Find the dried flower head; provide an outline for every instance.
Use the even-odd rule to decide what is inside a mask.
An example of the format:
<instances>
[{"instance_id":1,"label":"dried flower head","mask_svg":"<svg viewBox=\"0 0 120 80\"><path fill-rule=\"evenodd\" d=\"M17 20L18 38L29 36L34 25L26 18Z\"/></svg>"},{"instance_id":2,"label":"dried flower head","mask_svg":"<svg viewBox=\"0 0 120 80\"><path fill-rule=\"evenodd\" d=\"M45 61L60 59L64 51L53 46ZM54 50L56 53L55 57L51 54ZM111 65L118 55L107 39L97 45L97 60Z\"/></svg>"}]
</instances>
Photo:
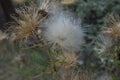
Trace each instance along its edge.
<instances>
[{"instance_id":1,"label":"dried flower head","mask_svg":"<svg viewBox=\"0 0 120 80\"><path fill-rule=\"evenodd\" d=\"M27 40L31 37L36 37L36 35L37 31L35 30L39 30L38 29L42 31L43 27L42 29L42 25L40 25L40 24L43 19L44 18L40 15L42 14L39 14L39 9L35 7L29 6L25 6L24 8L16 9L16 12L18 16L17 17L13 16L12 16L15 21L12 26L12 29L11 29L14 34L16 35L16 39L22 41L23 40Z\"/></svg>"},{"instance_id":2,"label":"dried flower head","mask_svg":"<svg viewBox=\"0 0 120 80\"><path fill-rule=\"evenodd\" d=\"M74 4L76 0L62 0L62 2L60 3L67 5Z\"/></svg>"},{"instance_id":3,"label":"dried flower head","mask_svg":"<svg viewBox=\"0 0 120 80\"><path fill-rule=\"evenodd\" d=\"M64 54L59 54L56 58L57 62L55 64L56 67L63 68L70 68L76 66L78 57L75 53L62 53Z\"/></svg>"},{"instance_id":4,"label":"dried flower head","mask_svg":"<svg viewBox=\"0 0 120 80\"><path fill-rule=\"evenodd\" d=\"M114 38L119 38L120 36L120 21L118 16L114 17L115 16L111 16L111 20L109 24L109 28L106 28L108 29L102 32Z\"/></svg>"},{"instance_id":5,"label":"dried flower head","mask_svg":"<svg viewBox=\"0 0 120 80\"><path fill-rule=\"evenodd\" d=\"M1 31L0 32L0 41L1 41L7 38L7 35Z\"/></svg>"},{"instance_id":6,"label":"dried flower head","mask_svg":"<svg viewBox=\"0 0 120 80\"><path fill-rule=\"evenodd\" d=\"M47 21L46 22L46 28L47 26L45 33L45 39L49 42L55 45L58 45L59 46L64 50L75 52L80 50L80 47L84 41L83 37L84 37L83 31L80 26L79 24L75 23L75 20L68 18L72 16L67 16L67 15L63 13L61 14L56 14L56 16L55 16L51 19Z\"/></svg>"}]
</instances>

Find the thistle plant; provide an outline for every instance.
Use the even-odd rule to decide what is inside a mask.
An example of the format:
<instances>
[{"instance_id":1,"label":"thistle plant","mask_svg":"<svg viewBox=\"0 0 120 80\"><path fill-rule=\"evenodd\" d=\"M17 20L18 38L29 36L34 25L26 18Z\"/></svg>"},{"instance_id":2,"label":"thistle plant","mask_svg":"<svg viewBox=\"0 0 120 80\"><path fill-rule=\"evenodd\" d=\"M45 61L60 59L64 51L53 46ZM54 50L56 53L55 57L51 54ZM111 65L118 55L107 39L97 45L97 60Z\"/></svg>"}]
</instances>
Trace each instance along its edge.
<instances>
[{"instance_id":1,"label":"thistle plant","mask_svg":"<svg viewBox=\"0 0 120 80\"><path fill-rule=\"evenodd\" d=\"M58 73L55 69L62 70L62 69L67 70L71 69L76 67L78 63L78 58L80 57L76 54L80 52L81 47L84 43L84 32L81 27L80 20L76 20L69 12L54 8L54 7L58 6L57 5L53 7L52 4L50 7L49 4L50 0L45 0L41 6L39 7L31 6L25 6L21 8L16 9L16 12L17 16L12 15L14 16L11 17L15 20L13 21L15 22L11 23L11 26L8 31L11 33L11 38L15 38L11 40L13 40L16 42L18 42L22 48L23 50L24 48L24 46L20 44L28 44L31 42L32 42L32 46L27 45L28 48L32 47L36 48L36 46L40 49L46 52L49 59L49 62L48 67L52 76ZM55 9L57 9L52 12L47 8L49 7ZM54 13L54 11L57 11L57 13ZM17 59L21 59L19 56ZM38 42L33 42L36 41ZM71 80L73 80L72 78Z\"/></svg>"},{"instance_id":2,"label":"thistle plant","mask_svg":"<svg viewBox=\"0 0 120 80\"><path fill-rule=\"evenodd\" d=\"M43 27L42 23L45 19L47 15L47 12L42 9L44 8L40 9L37 7L31 5L29 6L25 6L21 8L16 9L16 12L17 16L12 16L12 17L14 20L15 21L11 23L11 26L8 31L13 33L11 33L12 35L11 34L12 38L11 36L12 39L13 37L15 38L11 40L16 41L17 41L22 44L22 43L26 42L25 43L29 41L31 39L37 39L42 40L42 34L45 27ZM40 7L44 6L45 9L45 6L43 5ZM46 15L43 14L46 12Z\"/></svg>"},{"instance_id":3,"label":"thistle plant","mask_svg":"<svg viewBox=\"0 0 120 80\"><path fill-rule=\"evenodd\" d=\"M49 53L54 56L52 57L54 58L53 60L54 64L53 65L59 70L64 69L68 69L76 67L78 61L78 57L76 53L80 51L80 49L84 42L84 32L81 27L77 22L71 15L67 14L65 14L67 13L63 11L61 12L60 12L49 17L49 18L45 23L46 29L44 33L44 35L45 39L48 44L49 45L51 46L50 51L51 49L54 54Z\"/></svg>"},{"instance_id":4,"label":"thistle plant","mask_svg":"<svg viewBox=\"0 0 120 80\"><path fill-rule=\"evenodd\" d=\"M112 64L114 67L113 70L115 68L116 69L115 74L118 74L119 70L120 63L119 58L120 44L120 40L119 42L120 36L119 37L120 33L119 30L120 32L120 27L119 23L120 25L119 16L115 16L114 18L114 16L110 16L110 22L108 23L108 27L104 28L102 32L101 32L103 37L102 39L101 37L102 41L101 43L97 43L101 45L100 47L99 45L99 51L100 51L99 55L101 59L108 59L108 61L112 61L112 63L114 62L114 64ZM112 66L109 65L108 67L109 67L112 69L107 68L108 71L113 71L112 68Z\"/></svg>"},{"instance_id":5,"label":"thistle plant","mask_svg":"<svg viewBox=\"0 0 120 80\"><path fill-rule=\"evenodd\" d=\"M10 28L8 29L8 33L7 35L1 31L0 34L0 42L7 38L8 39L9 39L19 46L14 46L20 48L16 50L17 52L12 51L10 55L5 57L5 59L10 56L12 56L11 57L15 63L23 65L19 67L18 66L20 78L21 76L26 80L40 80L38 79L45 80L94 80L93 77L100 73L102 72L111 71L115 73L115 75L118 74L119 69L120 65L119 57L118 57L120 49L120 40L119 42L120 36L120 21L118 16L115 17L111 16L110 21L106 27L102 29L100 33L101 27L106 21L107 15L112 12L113 13L119 12L119 4L120 2L117 0L113 0L109 1L109 0L102 1L102 0L98 1L92 0L40 0L40 5L38 6L39 3L35 4L31 4L30 0L12 0L17 3L19 3L17 5L22 7L16 9L16 11L15 15L12 15L13 21L14 22L10 23ZM105 79L107 78L103 76L102 78L98 77L98 78L95 77L95 80L100 80ZM3 53L7 53L5 52L10 48L6 47L8 48L3 49ZM25 53L25 55L20 55L22 54L28 50L29 50L27 54ZM38 1L36 0L32 0L32 1L36 3ZM96 36L99 36L98 40L96 40ZM95 70L97 70L96 71L95 75L93 74ZM75 12L74 13L70 12L71 10ZM68 11L68 8L70 8L70 11ZM80 16L80 19L78 19L78 16ZM7 71L11 72L13 71L9 70ZM5 80L3 79L0 78L1 80ZM81 21L82 19L82 23L81 25ZM16 65L14 65L13 69ZM91 70L91 72L87 71ZM34 50L34 52L31 51ZM110 7L113 6L115 7Z\"/></svg>"},{"instance_id":6,"label":"thistle plant","mask_svg":"<svg viewBox=\"0 0 120 80\"><path fill-rule=\"evenodd\" d=\"M108 27L104 28L103 31L101 32L102 33L103 38L101 38L102 39L102 43L104 44L104 46L106 48L106 50L104 50L103 52L107 50L108 51L114 54L113 54L110 55L114 55L115 53L117 53L116 51L118 51L119 50L119 35L120 35L119 30L120 29L119 23L120 23L119 21L119 17L114 17L113 16L109 18L112 20L108 23ZM104 39L103 38L104 38ZM107 49L108 49L108 50ZM111 51L112 51L112 52Z\"/></svg>"}]
</instances>

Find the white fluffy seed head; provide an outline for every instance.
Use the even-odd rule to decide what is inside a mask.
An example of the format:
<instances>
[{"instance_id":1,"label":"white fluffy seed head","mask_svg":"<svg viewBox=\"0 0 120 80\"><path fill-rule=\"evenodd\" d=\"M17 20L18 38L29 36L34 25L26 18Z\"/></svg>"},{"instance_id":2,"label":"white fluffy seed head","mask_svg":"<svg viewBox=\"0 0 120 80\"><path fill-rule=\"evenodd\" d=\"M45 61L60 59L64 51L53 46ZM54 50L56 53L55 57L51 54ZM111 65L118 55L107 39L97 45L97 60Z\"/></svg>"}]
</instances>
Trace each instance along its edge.
<instances>
[{"instance_id":1,"label":"white fluffy seed head","mask_svg":"<svg viewBox=\"0 0 120 80\"><path fill-rule=\"evenodd\" d=\"M62 49L69 51L73 51L75 52L80 50L80 47L84 41L83 38L84 36L83 31L80 26L79 24L75 23L75 22L74 18L73 20L70 18L68 17L71 17L63 13L59 14L61 13L57 14L52 18L45 23L47 24L45 24L47 28L45 32L45 36L46 40L50 42L51 43L59 45Z\"/></svg>"}]
</instances>

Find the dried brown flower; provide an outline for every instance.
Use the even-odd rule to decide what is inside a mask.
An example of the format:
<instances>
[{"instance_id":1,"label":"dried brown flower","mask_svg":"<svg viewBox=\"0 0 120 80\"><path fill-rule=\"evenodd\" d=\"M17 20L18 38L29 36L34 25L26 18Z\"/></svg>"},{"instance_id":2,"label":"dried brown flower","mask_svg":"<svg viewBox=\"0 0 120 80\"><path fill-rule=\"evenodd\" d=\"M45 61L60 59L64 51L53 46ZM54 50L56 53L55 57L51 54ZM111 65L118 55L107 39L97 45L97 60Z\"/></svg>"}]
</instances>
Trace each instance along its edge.
<instances>
[{"instance_id":1,"label":"dried brown flower","mask_svg":"<svg viewBox=\"0 0 120 80\"><path fill-rule=\"evenodd\" d=\"M64 54L60 54L56 57L57 61L55 65L56 67L63 68L68 68L76 66L78 57L75 53L62 53Z\"/></svg>"},{"instance_id":2,"label":"dried brown flower","mask_svg":"<svg viewBox=\"0 0 120 80\"><path fill-rule=\"evenodd\" d=\"M111 20L109 24L107 29L102 32L110 36L111 37L115 38L119 38L120 36L120 23L119 16L113 17L115 16L111 16L110 18Z\"/></svg>"},{"instance_id":3,"label":"dried brown flower","mask_svg":"<svg viewBox=\"0 0 120 80\"><path fill-rule=\"evenodd\" d=\"M25 8L16 9L16 12L18 16L16 17L17 16L12 16L15 22L13 22L12 26L11 24L12 27L11 32L15 34L17 40L23 41L24 40L25 41L29 39L31 37L36 37L36 35L37 31L35 30L39 30L38 29L42 31L43 27L42 29L41 21L43 20L43 16L42 18L41 14L39 14L39 9L36 7L28 6L23 7Z\"/></svg>"}]
</instances>

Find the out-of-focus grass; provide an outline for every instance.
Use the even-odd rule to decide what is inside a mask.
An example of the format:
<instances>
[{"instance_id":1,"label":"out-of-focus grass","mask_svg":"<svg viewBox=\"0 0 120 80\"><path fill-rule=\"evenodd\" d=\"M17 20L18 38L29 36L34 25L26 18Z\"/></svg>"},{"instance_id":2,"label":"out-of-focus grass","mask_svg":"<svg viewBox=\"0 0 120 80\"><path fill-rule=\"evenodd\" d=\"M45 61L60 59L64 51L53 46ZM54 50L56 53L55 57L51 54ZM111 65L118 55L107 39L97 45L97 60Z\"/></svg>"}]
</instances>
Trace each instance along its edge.
<instances>
[{"instance_id":1,"label":"out-of-focus grass","mask_svg":"<svg viewBox=\"0 0 120 80\"><path fill-rule=\"evenodd\" d=\"M37 50L31 49L21 50L17 49L17 45L16 47L8 42L9 41L5 40L1 42L0 43L0 80L40 80L38 79L42 80L43 77L44 78L42 74L43 74L43 72L47 70L48 63L47 62L48 59L46 53L41 50L35 49ZM22 58L25 60L21 61L23 60L18 58ZM21 57L18 56L23 56ZM41 77L42 75L42 78Z\"/></svg>"}]
</instances>

